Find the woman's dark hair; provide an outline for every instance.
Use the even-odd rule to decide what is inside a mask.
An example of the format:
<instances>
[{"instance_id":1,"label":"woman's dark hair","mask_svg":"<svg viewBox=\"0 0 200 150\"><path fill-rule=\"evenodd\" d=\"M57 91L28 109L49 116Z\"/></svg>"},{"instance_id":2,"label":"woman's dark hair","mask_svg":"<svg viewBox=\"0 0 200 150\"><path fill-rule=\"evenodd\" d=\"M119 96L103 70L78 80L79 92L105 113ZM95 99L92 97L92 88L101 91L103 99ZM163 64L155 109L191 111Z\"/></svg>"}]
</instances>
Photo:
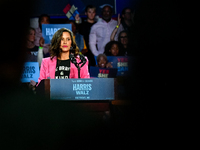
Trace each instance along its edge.
<instances>
[{"instance_id":1,"label":"woman's dark hair","mask_svg":"<svg viewBox=\"0 0 200 150\"><path fill-rule=\"evenodd\" d=\"M117 44L119 49L118 57L119 56L121 55L121 50L122 46L120 42L116 41L111 41L107 43L105 47L105 52L103 53L107 56L111 56L111 53L109 51L111 48L113 44Z\"/></svg>"},{"instance_id":2,"label":"woman's dark hair","mask_svg":"<svg viewBox=\"0 0 200 150\"><path fill-rule=\"evenodd\" d=\"M74 37L73 39L73 35L72 31L69 31L71 30L64 28L59 29L57 32L55 32L51 41L50 48L51 59L56 56L57 57L59 56L61 52L60 45L63 32L67 32L70 33L71 38L72 42L70 52L71 54L72 52L75 56L79 54L79 49L76 43Z\"/></svg>"},{"instance_id":3,"label":"woman's dark hair","mask_svg":"<svg viewBox=\"0 0 200 150\"><path fill-rule=\"evenodd\" d=\"M120 37L121 39L121 34L124 33L128 34L127 35L128 40L129 38L129 34L127 30L125 30L121 31L118 35L118 40L121 44L120 40L121 41Z\"/></svg>"}]
</instances>

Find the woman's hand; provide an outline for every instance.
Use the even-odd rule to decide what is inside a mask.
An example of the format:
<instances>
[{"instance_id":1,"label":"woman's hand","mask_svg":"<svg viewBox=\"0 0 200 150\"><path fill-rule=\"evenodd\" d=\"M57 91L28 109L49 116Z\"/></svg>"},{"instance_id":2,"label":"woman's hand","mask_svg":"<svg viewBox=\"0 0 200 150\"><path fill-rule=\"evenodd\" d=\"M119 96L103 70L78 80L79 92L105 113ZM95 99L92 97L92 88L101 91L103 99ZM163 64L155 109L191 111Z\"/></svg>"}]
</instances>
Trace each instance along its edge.
<instances>
[{"instance_id":1,"label":"woman's hand","mask_svg":"<svg viewBox=\"0 0 200 150\"><path fill-rule=\"evenodd\" d=\"M118 14L118 20L117 25L120 26L121 22L120 14Z\"/></svg>"}]
</instances>

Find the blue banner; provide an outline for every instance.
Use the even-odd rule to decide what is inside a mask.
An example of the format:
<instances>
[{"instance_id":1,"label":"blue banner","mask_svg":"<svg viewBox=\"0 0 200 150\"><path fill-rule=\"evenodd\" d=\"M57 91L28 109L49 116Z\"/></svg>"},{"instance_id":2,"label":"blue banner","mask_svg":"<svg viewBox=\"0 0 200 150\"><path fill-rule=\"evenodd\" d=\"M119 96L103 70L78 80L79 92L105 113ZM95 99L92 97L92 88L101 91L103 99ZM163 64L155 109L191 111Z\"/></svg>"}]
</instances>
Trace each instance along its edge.
<instances>
[{"instance_id":1,"label":"blue banner","mask_svg":"<svg viewBox=\"0 0 200 150\"><path fill-rule=\"evenodd\" d=\"M36 82L38 82L39 74L39 63L37 62L25 62L23 69L23 71L21 77L21 81L22 83L29 82L32 80Z\"/></svg>"},{"instance_id":2,"label":"blue banner","mask_svg":"<svg viewBox=\"0 0 200 150\"><path fill-rule=\"evenodd\" d=\"M117 68L118 69L117 74L117 76L127 76L128 74L130 64L132 64L134 58L133 57L125 56L107 56L107 58L108 62L112 62L112 64L113 68ZM97 57L95 55L95 61ZM97 65L97 60L96 63Z\"/></svg>"},{"instance_id":3,"label":"blue banner","mask_svg":"<svg viewBox=\"0 0 200 150\"><path fill-rule=\"evenodd\" d=\"M66 28L72 31L72 29L71 24L42 24L42 35L45 41L45 44L50 44L50 42L53 36L56 31L62 28Z\"/></svg>"},{"instance_id":4,"label":"blue banner","mask_svg":"<svg viewBox=\"0 0 200 150\"><path fill-rule=\"evenodd\" d=\"M114 78L93 78L88 79L50 79L50 99L53 100L113 100L115 99L114 86Z\"/></svg>"},{"instance_id":5,"label":"blue banner","mask_svg":"<svg viewBox=\"0 0 200 150\"><path fill-rule=\"evenodd\" d=\"M100 68L98 67L90 66L90 77L97 78L116 78L117 73L118 69L116 68Z\"/></svg>"}]
</instances>

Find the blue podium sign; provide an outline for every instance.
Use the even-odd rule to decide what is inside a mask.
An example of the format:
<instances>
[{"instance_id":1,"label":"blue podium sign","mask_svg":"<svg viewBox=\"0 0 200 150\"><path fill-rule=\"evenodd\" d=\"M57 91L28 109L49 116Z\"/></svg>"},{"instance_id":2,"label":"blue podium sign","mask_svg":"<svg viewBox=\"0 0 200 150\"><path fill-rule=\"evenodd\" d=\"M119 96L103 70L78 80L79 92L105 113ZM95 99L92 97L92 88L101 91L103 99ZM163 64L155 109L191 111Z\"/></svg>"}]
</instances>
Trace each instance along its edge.
<instances>
[{"instance_id":1,"label":"blue podium sign","mask_svg":"<svg viewBox=\"0 0 200 150\"><path fill-rule=\"evenodd\" d=\"M62 28L66 28L70 30L72 30L71 24L42 24L42 35L45 41L45 44L50 44L51 40L53 36L56 31Z\"/></svg>"},{"instance_id":2,"label":"blue podium sign","mask_svg":"<svg viewBox=\"0 0 200 150\"><path fill-rule=\"evenodd\" d=\"M29 82L32 80L36 82L38 82L39 74L39 63L37 62L25 62L24 64L23 71L21 77L21 81L22 83Z\"/></svg>"},{"instance_id":3,"label":"blue podium sign","mask_svg":"<svg viewBox=\"0 0 200 150\"><path fill-rule=\"evenodd\" d=\"M53 100L114 100L114 78L92 78L88 79L50 79L50 99Z\"/></svg>"}]
</instances>

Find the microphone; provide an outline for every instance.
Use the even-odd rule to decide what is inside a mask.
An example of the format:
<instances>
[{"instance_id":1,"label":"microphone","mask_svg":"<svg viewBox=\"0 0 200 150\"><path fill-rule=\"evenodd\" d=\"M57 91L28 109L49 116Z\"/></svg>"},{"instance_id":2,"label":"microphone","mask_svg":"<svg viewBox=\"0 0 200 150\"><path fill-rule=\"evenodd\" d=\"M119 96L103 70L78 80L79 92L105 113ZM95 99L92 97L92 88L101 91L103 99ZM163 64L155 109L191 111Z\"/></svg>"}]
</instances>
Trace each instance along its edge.
<instances>
[{"instance_id":1,"label":"microphone","mask_svg":"<svg viewBox=\"0 0 200 150\"><path fill-rule=\"evenodd\" d=\"M76 59L73 54L70 54L69 57L71 62L75 64L77 68L77 64Z\"/></svg>"},{"instance_id":2,"label":"microphone","mask_svg":"<svg viewBox=\"0 0 200 150\"><path fill-rule=\"evenodd\" d=\"M87 61L85 57L84 56L80 54L81 63L82 63L81 67L83 67Z\"/></svg>"},{"instance_id":3,"label":"microphone","mask_svg":"<svg viewBox=\"0 0 200 150\"><path fill-rule=\"evenodd\" d=\"M81 62L79 63L77 63L75 56L72 54L70 54L69 57L72 63L73 63L77 66L75 67L79 67L77 65L81 64L82 63L81 67L83 67L87 61L85 57L83 55L79 54Z\"/></svg>"},{"instance_id":4,"label":"microphone","mask_svg":"<svg viewBox=\"0 0 200 150\"><path fill-rule=\"evenodd\" d=\"M70 54L69 57L71 62L74 63L78 70L78 78L80 78L80 68L84 66L87 61L83 55L79 54L81 61L80 63L77 63L76 59L74 55L75 54ZM82 63L81 67L78 65Z\"/></svg>"}]
</instances>

